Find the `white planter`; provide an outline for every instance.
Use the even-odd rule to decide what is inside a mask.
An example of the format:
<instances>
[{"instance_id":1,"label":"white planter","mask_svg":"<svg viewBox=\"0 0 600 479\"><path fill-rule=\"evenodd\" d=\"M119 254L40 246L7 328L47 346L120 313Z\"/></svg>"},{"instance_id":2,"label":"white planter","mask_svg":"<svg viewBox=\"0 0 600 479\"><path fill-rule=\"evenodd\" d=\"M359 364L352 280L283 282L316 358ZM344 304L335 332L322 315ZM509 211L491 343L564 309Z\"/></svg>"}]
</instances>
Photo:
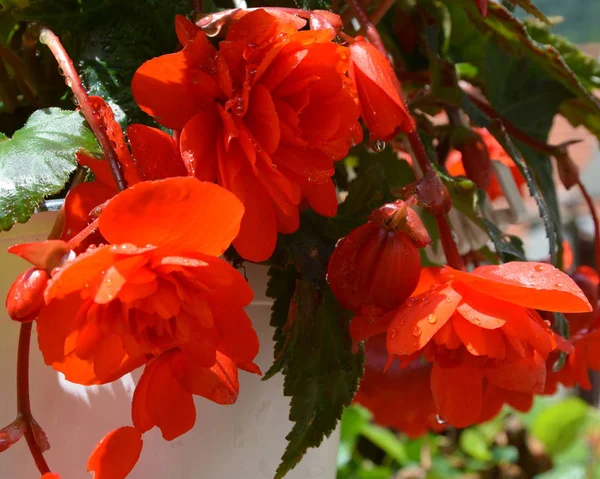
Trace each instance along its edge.
<instances>
[{"instance_id":1,"label":"white planter","mask_svg":"<svg viewBox=\"0 0 600 479\"><path fill-rule=\"evenodd\" d=\"M288 420L289 400L282 395L282 375L263 383L258 376L240 371L240 395L237 403L231 406L220 406L196 396L197 418L194 430L171 442L164 441L156 428L144 435L144 448L139 462L129 476L133 479L238 479L272 479L286 444L285 437L293 425ZM85 471L88 456L100 438L113 428L131 424L130 407L133 388L140 373L126 376L112 384L99 387L81 387L65 381L62 376L44 364L34 335L31 358L31 402L34 415L47 434L52 448L44 454L50 467L64 479L90 478ZM35 215L27 224L15 226L11 231L0 234L0 295L3 306L8 288L16 276L28 266L24 261L5 252L13 244L45 239L52 226L56 213L47 212ZM0 319L0 428L11 422L16 414L15 373L19 325L9 320L2 305ZM272 362L272 330L269 325L270 301L264 294L266 286L266 267L251 266L246 272L255 294L255 300L247 309L261 342L261 351L256 362L265 372ZM317 449L310 450L302 462L286 477L290 479L335 479L338 435L337 431ZM0 455L0 479L40 479L24 439Z\"/></svg>"}]
</instances>

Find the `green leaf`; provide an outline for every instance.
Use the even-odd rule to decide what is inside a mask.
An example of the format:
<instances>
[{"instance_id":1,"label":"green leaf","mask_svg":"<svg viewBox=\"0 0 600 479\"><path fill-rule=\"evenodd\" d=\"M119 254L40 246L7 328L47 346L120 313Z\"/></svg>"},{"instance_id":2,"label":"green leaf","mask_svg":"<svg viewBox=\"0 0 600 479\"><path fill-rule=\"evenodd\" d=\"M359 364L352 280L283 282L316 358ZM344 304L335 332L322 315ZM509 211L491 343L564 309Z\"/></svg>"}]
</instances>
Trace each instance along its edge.
<instances>
[{"instance_id":1,"label":"green leaf","mask_svg":"<svg viewBox=\"0 0 600 479\"><path fill-rule=\"evenodd\" d=\"M353 405L345 409L341 421L341 432L340 445L338 451L338 462L337 460L338 469L349 463L355 450L358 438L364 426L370 421L372 414L366 409L359 405Z\"/></svg>"},{"instance_id":2,"label":"green leaf","mask_svg":"<svg viewBox=\"0 0 600 479\"><path fill-rule=\"evenodd\" d=\"M533 4L531 0L508 0L512 3L519 6L528 13L534 16L546 24L550 23L547 17Z\"/></svg>"},{"instance_id":3,"label":"green leaf","mask_svg":"<svg viewBox=\"0 0 600 479\"><path fill-rule=\"evenodd\" d=\"M399 464L402 465L408 464L409 460L405 446L398 436L388 429L371 423L366 423L361 430L362 435L373 443Z\"/></svg>"},{"instance_id":4,"label":"green leaf","mask_svg":"<svg viewBox=\"0 0 600 479\"><path fill-rule=\"evenodd\" d=\"M579 113L578 121L594 134L600 137L599 121L600 109L600 102L586 86L585 79L581 80L561 56L559 51L551 45L543 45L533 40L524 23L501 5L495 2L489 2L489 14L487 18L482 18L472 0L445 0L452 14L453 24L451 43L451 55L456 62L468 62L478 67L485 61L494 62L487 57L487 52L483 47L487 45L493 45L505 51L510 57L519 61L526 67L525 73L529 74L528 69L541 69L546 75L571 93L571 97L562 99L561 111L573 124L578 124L571 115ZM513 74L512 80L518 83L505 85L516 95L520 95L523 100L527 101L527 97L515 86L520 84ZM565 111L564 106L575 103L578 111L572 106ZM553 100L550 90L546 96L546 100ZM542 91L537 90L537 97L541 97ZM533 110L530 117L536 122ZM499 77L496 81L501 82L503 77ZM580 114L581 109L586 114Z\"/></svg>"},{"instance_id":5,"label":"green leaf","mask_svg":"<svg viewBox=\"0 0 600 479\"><path fill-rule=\"evenodd\" d=\"M488 442L485 437L478 428L473 427L464 430L461 435L459 441L461 449L467 454L476 459L482 461L489 461L494 457L490 449Z\"/></svg>"},{"instance_id":6,"label":"green leaf","mask_svg":"<svg viewBox=\"0 0 600 479\"><path fill-rule=\"evenodd\" d=\"M581 465L577 465L573 464L573 465L560 466L549 471L538 475L534 476L534 479L586 479L586 468Z\"/></svg>"},{"instance_id":7,"label":"green leaf","mask_svg":"<svg viewBox=\"0 0 600 479\"><path fill-rule=\"evenodd\" d=\"M530 193L535 199L549 239L552 262L559 267L559 258L561 258L560 223L558 207L556 200L556 195L552 181L548 182L547 177L547 171L541 167L550 168L552 164L540 165L539 161L535 164L540 172L539 178L543 181L546 191L542 191L528 164L524 161L523 157L499 121L493 121L477 108L465 95L462 104L464 110L469 116L472 122L481 127L487 128L515 163L526 181ZM545 196L550 197L552 209L548 207Z\"/></svg>"},{"instance_id":8,"label":"green leaf","mask_svg":"<svg viewBox=\"0 0 600 479\"><path fill-rule=\"evenodd\" d=\"M290 420L295 423L287 438L288 444L276 473L276 479L284 477L301 459L308 448L318 446L334 429L345 407L349 405L354 395L363 372L363 353L356 354L352 353L352 342L349 335L348 318L345 311L338 304L330 291L321 294L314 286L304 280L298 280L292 301L295 312L286 327L288 336L286 347L289 355L284 371L284 395L291 397Z\"/></svg>"},{"instance_id":9,"label":"green leaf","mask_svg":"<svg viewBox=\"0 0 600 479\"><path fill-rule=\"evenodd\" d=\"M575 73L582 84L589 89L600 88L600 63L594 58L581 51L581 49L564 37L551 33L546 25L541 24L536 21L524 21L528 32L532 39L540 44L551 45L557 50L568 67Z\"/></svg>"},{"instance_id":10,"label":"green leaf","mask_svg":"<svg viewBox=\"0 0 600 479\"><path fill-rule=\"evenodd\" d=\"M0 136L0 230L8 230L17 222L26 222L45 197L61 191L76 167L75 153L84 150L94 155L101 152L94 136L87 126L82 115L78 112L66 111L55 108L36 111L29 119L23 128L18 130L10 140L5 135Z\"/></svg>"},{"instance_id":11,"label":"green leaf","mask_svg":"<svg viewBox=\"0 0 600 479\"><path fill-rule=\"evenodd\" d=\"M285 269L275 266L270 267L268 272L269 278L267 286L266 295L274 300L271 310L271 316L270 325L275 328L274 334L273 338L275 342L274 352L275 360L273 364L265 374L261 380L268 380L283 369L289 357L289 349L285 348L287 336L284 328L288 319L290 305L295 289L298 273L292 265L288 265Z\"/></svg>"},{"instance_id":12,"label":"green leaf","mask_svg":"<svg viewBox=\"0 0 600 479\"><path fill-rule=\"evenodd\" d=\"M531 426L531 433L544 444L549 454L553 456L569 448L577 438L580 431L585 422L588 412L588 405L582 400L576 397L570 397L558 403L549 406L541 411L535 418Z\"/></svg>"},{"instance_id":13,"label":"green leaf","mask_svg":"<svg viewBox=\"0 0 600 479\"><path fill-rule=\"evenodd\" d=\"M369 216L372 211L385 203L386 199L391 199L388 187L385 180L385 175L383 169L380 165L376 164L369 167L363 172L352 182L347 196L344 202L339 206L338 213L335 217L329 219L327 226L326 233L330 238L336 239L346 235L353 229L367 222Z\"/></svg>"},{"instance_id":14,"label":"green leaf","mask_svg":"<svg viewBox=\"0 0 600 479\"><path fill-rule=\"evenodd\" d=\"M492 453L494 462L499 463L516 463L519 459L519 451L517 447L510 445L512 446L497 446L492 449Z\"/></svg>"}]
</instances>

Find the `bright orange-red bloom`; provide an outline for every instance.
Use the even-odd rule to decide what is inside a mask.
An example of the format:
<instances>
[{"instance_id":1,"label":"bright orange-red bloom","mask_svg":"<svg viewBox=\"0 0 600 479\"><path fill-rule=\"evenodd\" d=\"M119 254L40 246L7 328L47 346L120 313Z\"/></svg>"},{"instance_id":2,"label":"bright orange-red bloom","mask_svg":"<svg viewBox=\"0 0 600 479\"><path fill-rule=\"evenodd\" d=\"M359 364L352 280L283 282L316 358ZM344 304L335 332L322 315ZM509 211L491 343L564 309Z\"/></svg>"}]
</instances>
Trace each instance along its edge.
<instances>
[{"instance_id":1,"label":"bright orange-red bloom","mask_svg":"<svg viewBox=\"0 0 600 479\"><path fill-rule=\"evenodd\" d=\"M41 479L61 479L61 478L58 474L52 473L47 473L43 475Z\"/></svg>"},{"instance_id":2,"label":"bright orange-red bloom","mask_svg":"<svg viewBox=\"0 0 600 479\"><path fill-rule=\"evenodd\" d=\"M427 268L423 270L420 282L413 296L373 326L371 333L379 332L387 324L387 349L390 355L399 356L403 364L420 355L433 364L431 385L438 412L448 423L461 427L474 423L491 407L498 410L503 402L511 402L502 396L518 392L524 400L533 393L543 393L546 376L546 359L557 346L554 334L535 310L574 312L584 312L592 309L583 293L568 276L550 265L542 263L513 262L497 266L482 266L469 273L450 269ZM495 392L494 404L490 405L485 397L489 384L503 393Z\"/></svg>"},{"instance_id":3,"label":"bright orange-red bloom","mask_svg":"<svg viewBox=\"0 0 600 479\"><path fill-rule=\"evenodd\" d=\"M374 422L385 427L396 429L403 432L412 438L418 437L429 431L441 432L446 426L437 419L437 412L430 385L431 372L432 366L419 359L412 362L406 367L401 369L398 364L393 364L384 372L387 356L385 341L385 335L380 335L368 341L365 346L366 361L365 366L365 373L353 401L360 404L372 412Z\"/></svg>"},{"instance_id":4,"label":"bright orange-red bloom","mask_svg":"<svg viewBox=\"0 0 600 479\"><path fill-rule=\"evenodd\" d=\"M421 267L419 248L429 245L431 240L418 215L401 199L373 211L369 217L369 221L352 231L338 243L328 265L328 281L332 291L343 307L357 313L359 317L353 321L353 328L359 327L362 320L371 323L376 321L386 312L397 307L411 295L418 283Z\"/></svg>"},{"instance_id":5,"label":"bright orange-red bloom","mask_svg":"<svg viewBox=\"0 0 600 479\"><path fill-rule=\"evenodd\" d=\"M490 159L499 161L509 168L517 187L520 189L526 182L515 163L493 136L485 129L476 127L475 132L480 135L488 151ZM454 150L449 153L446 162L446 168L450 175L455 176L468 176L463 163L462 158L463 154L459 150ZM486 190L491 200L493 200L504 195L496 175L493 171L489 185Z\"/></svg>"},{"instance_id":6,"label":"bright orange-red bloom","mask_svg":"<svg viewBox=\"0 0 600 479\"><path fill-rule=\"evenodd\" d=\"M362 134L358 122L359 111L352 82L348 79L349 55L347 47L333 43L335 30L299 30L307 23L298 17L286 14L275 15L259 9L246 14L231 24L226 37L216 50L203 31L182 17L177 18L176 30L183 47L182 51L149 60L138 69L132 83L134 97L141 108L167 127L181 131L180 150L187 169L200 179L217 182L235 194L244 203L245 213L239 234L233 243L238 252L247 259L258 261L265 260L273 253L278 232L291 233L299 227L298 207L302 197L306 197L311 207L320 214L333 217L337 210L337 197L331 177L334 173L333 162L344 158L352 144L360 141Z\"/></svg>"},{"instance_id":7,"label":"bright orange-red bloom","mask_svg":"<svg viewBox=\"0 0 600 479\"><path fill-rule=\"evenodd\" d=\"M363 120L375 139L386 140L392 139L398 132L409 132L415 129L414 121L409 113L401 91L400 84L389 60L376 48L365 41L363 37L358 37L356 42L350 44L351 65L350 74L356 85Z\"/></svg>"},{"instance_id":8,"label":"bright orange-red bloom","mask_svg":"<svg viewBox=\"0 0 600 479\"><path fill-rule=\"evenodd\" d=\"M86 385L110 382L140 366L147 365L134 394L132 416L136 429L143 432L157 425L166 439L173 439L191 428L196 420L192 394L199 395L221 404L235 403L238 392L238 367L254 373L261 372L253 362L258 350L258 339L243 308L251 301L253 294L248 284L236 270L219 257L237 234L243 211L242 203L231 193L214 184L201 182L194 178L171 178L153 182L141 182L118 194L103 210L99 218L99 231L108 244L92 247L55 270L45 292L45 302L37 321L39 343L45 362L74 382Z\"/></svg>"}]
</instances>

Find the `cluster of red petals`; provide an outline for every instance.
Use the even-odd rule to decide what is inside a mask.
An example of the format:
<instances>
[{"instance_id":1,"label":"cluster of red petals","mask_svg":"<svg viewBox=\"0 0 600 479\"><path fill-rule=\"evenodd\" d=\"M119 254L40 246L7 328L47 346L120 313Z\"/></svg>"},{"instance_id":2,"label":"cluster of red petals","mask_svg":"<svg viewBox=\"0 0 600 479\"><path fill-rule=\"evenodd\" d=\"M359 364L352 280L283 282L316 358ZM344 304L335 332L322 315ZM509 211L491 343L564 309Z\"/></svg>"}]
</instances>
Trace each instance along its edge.
<instances>
[{"instance_id":1,"label":"cluster of red petals","mask_svg":"<svg viewBox=\"0 0 600 479\"><path fill-rule=\"evenodd\" d=\"M493 417L505 403L523 411L530 407L533 394L542 394L545 389L547 372L546 361L558 347L570 351L569 346L555 336L536 310L559 311L570 313L587 312L592 308L583 293L571 278L550 265L542 263L515 262L497 266L482 266L469 273L449 269L427 268L422 271L421 279L414 293L403 305L387 314L363 333L362 339L387 330L387 352L404 366L419 358L431 364L430 386L437 414L445 421L457 427L464 427Z\"/></svg>"},{"instance_id":2,"label":"cluster of red petals","mask_svg":"<svg viewBox=\"0 0 600 479\"><path fill-rule=\"evenodd\" d=\"M559 371L553 371L555 357L547 361L548 377L545 394L551 394L555 392L559 384L568 387L579 385L582 389L590 390L592 386L589 377L589 370L600 371L600 303L598 295L598 287L600 283L600 278L597 271L587 266L579 266L571 276L575 282L579 285L594 308L591 312L566 314L570 333L569 342L572 346L572 350L567 357L565 365Z\"/></svg>"},{"instance_id":3,"label":"cluster of red petals","mask_svg":"<svg viewBox=\"0 0 600 479\"><path fill-rule=\"evenodd\" d=\"M327 277L332 291L342 306L352 311L357 315L352 324L354 329L360 329L363 322L368 325L378 321L386 312L399 306L411 295L418 283L421 267L419 248L431 243L431 239L417 214L402 199L385 205L371 213L368 222L353 230L338 243L329 263Z\"/></svg>"},{"instance_id":4,"label":"cluster of red petals","mask_svg":"<svg viewBox=\"0 0 600 479\"><path fill-rule=\"evenodd\" d=\"M214 184L202 182L194 178L170 178L164 180L140 182L115 196L104 208L98 217L98 232L105 244L94 245L54 269L43 296L45 301L37 320L39 344L45 362L73 382L85 385L109 383L141 366L146 366L134 394L132 408L133 428L121 428L108 435L91 457L88 467L100 478L118 479L136 463L141 447L140 434L157 425L165 439L171 440L188 431L195 422L194 394L221 404L235 403L238 393L238 368L254 373L261 373L253 361L258 351L258 338L243 308L252 300L253 294L245 279L232 267L219 257L237 234L244 211L242 204L233 194ZM56 248L56 241L11 250L27 259L45 257L37 251ZM110 451L120 451L129 461L119 459Z\"/></svg>"},{"instance_id":5,"label":"cluster of red petals","mask_svg":"<svg viewBox=\"0 0 600 479\"><path fill-rule=\"evenodd\" d=\"M353 401L372 411L374 422L385 427L392 428L402 432L413 438L419 437L428 431L442 432L446 426L437 417L436 405L431 392L430 382L432 365L418 359L413 361L404 368L400 368L399 363L394 363L384 372L388 356L386 348L385 335L378 335L365 344L365 353L366 359L364 376Z\"/></svg>"},{"instance_id":6,"label":"cluster of red petals","mask_svg":"<svg viewBox=\"0 0 600 479\"><path fill-rule=\"evenodd\" d=\"M476 128L475 131L481 138L488 152L489 159L498 161L508 167L519 190L526 182L515 163L494 137L490 134L488 130L481 128ZM472 178L473 174L466 167L464 163L463 152L456 150L452 150L449 154L446 161L446 168L450 175L455 176L467 176L475 181L476 177ZM504 196L502 189L496 175L492 169L491 174L491 178L486 179L487 186L485 188L491 200ZM477 169L475 165L473 169Z\"/></svg>"},{"instance_id":7,"label":"cluster of red petals","mask_svg":"<svg viewBox=\"0 0 600 479\"><path fill-rule=\"evenodd\" d=\"M176 28L183 50L147 61L136 72L132 85L134 96L141 108L167 127L181 132L180 151L188 170L199 179L217 182L235 194L244 203L245 213L239 233L233 244L242 257L255 261L266 260L274 250L278 232L287 233L295 231L299 225L298 207L303 196L316 212L331 217L337 212L337 197L331 177L334 173L333 162L345 157L351 145L361 141L362 136L355 88L347 75L350 59L348 48L333 42L336 33L332 30L301 30L307 21L295 16L281 13L277 16L260 9L246 14L231 24L224 40L215 48L203 31L182 17L177 17Z\"/></svg>"}]
</instances>

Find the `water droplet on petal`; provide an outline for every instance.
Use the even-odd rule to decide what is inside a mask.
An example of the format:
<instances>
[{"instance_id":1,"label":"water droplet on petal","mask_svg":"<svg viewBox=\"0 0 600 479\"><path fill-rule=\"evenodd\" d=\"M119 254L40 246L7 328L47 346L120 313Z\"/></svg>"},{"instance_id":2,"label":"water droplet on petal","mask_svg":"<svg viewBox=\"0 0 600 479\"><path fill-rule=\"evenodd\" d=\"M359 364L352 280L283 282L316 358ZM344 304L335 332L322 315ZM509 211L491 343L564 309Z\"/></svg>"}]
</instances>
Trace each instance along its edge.
<instances>
[{"instance_id":1,"label":"water droplet on petal","mask_svg":"<svg viewBox=\"0 0 600 479\"><path fill-rule=\"evenodd\" d=\"M435 316L437 315L431 314L427 316L427 319L428 323L433 324L435 324L437 321L437 317Z\"/></svg>"},{"instance_id":2,"label":"water droplet on petal","mask_svg":"<svg viewBox=\"0 0 600 479\"><path fill-rule=\"evenodd\" d=\"M442 418L439 414L436 414L436 422L439 424L447 424L447 421Z\"/></svg>"},{"instance_id":3,"label":"water droplet on petal","mask_svg":"<svg viewBox=\"0 0 600 479\"><path fill-rule=\"evenodd\" d=\"M418 337L422 334L422 330L419 326L415 326L415 327L412 332L413 336Z\"/></svg>"},{"instance_id":4,"label":"water droplet on petal","mask_svg":"<svg viewBox=\"0 0 600 479\"><path fill-rule=\"evenodd\" d=\"M394 328L394 329L391 330L389 334L390 339L393 339L397 337L398 335L398 330Z\"/></svg>"},{"instance_id":5,"label":"water droplet on petal","mask_svg":"<svg viewBox=\"0 0 600 479\"><path fill-rule=\"evenodd\" d=\"M543 265L538 264L534 266L534 270L537 272L542 272L544 268Z\"/></svg>"},{"instance_id":6,"label":"water droplet on petal","mask_svg":"<svg viewBox=\"0 0 600 479\"><path fill-rule=\"evenodd\" d=\"M559 282L560 283L556 283L555 286L559 288L562 288L564 285L563 284Z\"/></svg>"},{"instance_id":7,"label":"water droplet on petal","mask_svg":"<svg viewBox=\"0 0 600 479\"><path fill-rule=\"evenodd\" d=\"M481 322L479 318L473 318L472 321L474 324L479 325L481 324Z\"/></svg>"}]
</instances>

